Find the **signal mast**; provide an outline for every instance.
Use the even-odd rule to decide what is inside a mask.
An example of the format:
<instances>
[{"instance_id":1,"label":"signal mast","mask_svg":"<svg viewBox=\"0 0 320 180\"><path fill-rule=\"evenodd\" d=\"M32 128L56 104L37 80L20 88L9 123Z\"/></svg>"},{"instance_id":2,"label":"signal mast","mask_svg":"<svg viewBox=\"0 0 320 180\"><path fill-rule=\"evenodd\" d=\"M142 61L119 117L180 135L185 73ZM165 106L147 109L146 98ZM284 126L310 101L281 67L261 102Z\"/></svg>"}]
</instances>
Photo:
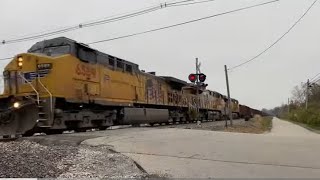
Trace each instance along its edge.
<instances>
[{"instance_id":1,"label":"signal mast","mask_svg":"<svg viewBox=\"0 0 320 180\"><path fill-rule=\"evenodd\" d=\"M196 108L197 116L196 120L199 121L199 108L200 104L199 93L199 89L205 89L208 84L206 84L204 83L206 79L206 75L202 73L201 73L200 69L201 63L198 62L198 58L196 58L196 73L193 73L189 74L188 78L190 82L192 82L196 87L196 100L197 98L196 104Z\"/></svg>"}]
</instances>

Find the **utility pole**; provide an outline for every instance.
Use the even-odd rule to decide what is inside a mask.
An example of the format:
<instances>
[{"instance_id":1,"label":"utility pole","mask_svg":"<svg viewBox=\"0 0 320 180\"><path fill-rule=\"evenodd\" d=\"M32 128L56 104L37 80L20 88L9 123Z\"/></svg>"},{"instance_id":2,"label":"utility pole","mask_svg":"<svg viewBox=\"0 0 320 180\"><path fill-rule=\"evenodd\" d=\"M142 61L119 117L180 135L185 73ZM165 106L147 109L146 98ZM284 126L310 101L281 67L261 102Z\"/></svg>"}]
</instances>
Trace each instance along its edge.
<instances>
[{"instance_id":1,"label":"utility pole","mask_svg":"<svg viewBox=\"0 0 320 180\"><path fill-rule=\"evenodd\" d=\"M288 97L288 115L290 112L290 99Z\"/></svg>"},{"instance_id":2,"label":"utility pole","mask_svg":"<svg viewBox=\"0 0 320 180\"><path fill-rule=\"evenodd\" d=\"M204 88L208 85L204 83L206 79L206 75L202 73L201 73L200 69L201 63L200 64L197 57L196 59L196 71L195 75L194 73L189 74L188 78L196 87L196 96L195 100L196 112L196 118L195 120L197 121L198 125L200 125L200 121L199 117L200 113L200 101L199 92L200 88Z\"/></svg>"},{"instance_id":3,"label":"utility pole","mask_svg":"<svg viewBox=\"0 0 320 180\"><path fill-rule=\"evenodd\" d=\"M309 78L307 82L306 93L306 109L308 109L308 99L309 89L310 83Z\"/></svg>"},{"instance_id":4,"label":"utility pole","mask_svg":"<svg viewBox=\"0 0 320 180\"><path fill-rule=\"evenodd\" d=\"M227 65L224 66L225 68L226 84L227 85L228 101L228 107L229 113L228 111L230 120L230 125L233 126L233 120L231 107L231 103L230 92L229 85L228 72ZM226 124L227 126L227 123Z\"/></svg>"},{"instance_id":5,"label":"utility pole","mask_svg":"<svg viewBox=\"0 0 320 180\"><path fill-rule=\"evenodd\" d=\"M199 78L200 77L196 76L196 114L197 112L196 118L198 125L199 123L199 105L200 107L199 102L200 104L199 100L200 102L199 97ZM196 58L196 74L199 74L199 65L198 58Z\"/></svg>"}]
</instances>

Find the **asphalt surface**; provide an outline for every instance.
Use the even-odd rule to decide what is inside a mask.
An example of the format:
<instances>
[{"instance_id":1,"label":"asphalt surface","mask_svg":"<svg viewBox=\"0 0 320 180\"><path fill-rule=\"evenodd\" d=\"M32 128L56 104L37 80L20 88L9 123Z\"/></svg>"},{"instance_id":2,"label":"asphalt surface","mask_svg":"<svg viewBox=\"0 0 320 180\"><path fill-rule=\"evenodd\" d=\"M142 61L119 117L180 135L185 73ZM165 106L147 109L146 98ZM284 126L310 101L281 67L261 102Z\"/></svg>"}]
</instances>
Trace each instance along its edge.
<instances>
[{"instance_id":1,"label":"asphalt surface","mask_svg":"<svg viewBox=\"0 0 320 180\"><path fill-rule=\"evenodd\" d=\"M100 132L94 134L101 137L85 140L81 144L92 146L97 146L106 145L123 154L131 158L141 165L149 174L158 174L165 177L182 178L246 178L320 178L320 158L319 154L320 144L320 136L301 127L278 119L273 119L273 130L267 134L251 134L193 130L177 128L130 128L122 130ZM77 133L72 136L79 136Z\"/></svg>"},{"instance_id":2,"label":"asphalt surface","mask_svg":"<svg viewBox=\"0 0 320 180\"><path fill-rule=\"evenodd\" d=\"M290 122L277 119L273 121L273 127L270 134L269 135L276 136L280 136L299 137L314 137L319 138L319 134L317 134L307 129L301 127L301 126L291 123Z\"/></svg>"}]
</instances>

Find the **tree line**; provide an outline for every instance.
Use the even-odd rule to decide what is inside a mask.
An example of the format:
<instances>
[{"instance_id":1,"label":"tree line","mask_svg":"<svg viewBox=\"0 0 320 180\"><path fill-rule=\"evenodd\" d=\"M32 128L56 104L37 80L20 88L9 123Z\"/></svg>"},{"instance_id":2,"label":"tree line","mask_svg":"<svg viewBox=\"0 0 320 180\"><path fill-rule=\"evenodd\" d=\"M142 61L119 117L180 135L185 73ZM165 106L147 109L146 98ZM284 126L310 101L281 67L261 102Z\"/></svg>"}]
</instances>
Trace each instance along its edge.
<instances>
[{"instance_id":1,"label":"tree line","mask_svg":"<svg viewBox=\"0 0 320 180\"><path fill-rule=\"evenodd\" d=\"M320 129L320 84L318 83L306 84L308 83L301 83L301 84L293 88L291 98L287 104L283 104L279 106L272 109L266 110L268 109L263 109L263 111L280 118L305 124L313 128Z\"/></svg>"}]
</instances>

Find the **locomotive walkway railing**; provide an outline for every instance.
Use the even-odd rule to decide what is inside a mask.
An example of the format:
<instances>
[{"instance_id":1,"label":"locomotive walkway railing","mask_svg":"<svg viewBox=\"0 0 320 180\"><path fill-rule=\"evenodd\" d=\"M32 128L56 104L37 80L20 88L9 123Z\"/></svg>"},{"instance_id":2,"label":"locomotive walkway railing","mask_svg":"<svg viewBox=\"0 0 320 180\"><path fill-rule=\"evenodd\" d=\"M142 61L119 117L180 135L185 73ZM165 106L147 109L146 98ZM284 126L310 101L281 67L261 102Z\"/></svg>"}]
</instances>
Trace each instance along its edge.
<instances>
[{"instance_id":1,"label":"locomotive walkway railing","mask_svg":"<svg viewBox=\"0 0 320 180\"><path fill-rule=\"evenodd\" d=\"M40 85L46 90L50 97L50 118L53 118L53 96L51 92L47 89L41 81L40 78L39 73L37 79Z\"/></svg>"},{"instance_id":2,"label":"locomotive walkway railing","mask_svg":"<svg viewBox=\"0 0 320 180\"><path fill-rule=\"evenodd\" d=\"M37 96L37 102L39 105L40 101L39 93L36 89L32 84L31 82L26 79L23 75L22 76L20 71L18 74L25 82L27 82L36 94Z\"/></svg>"}]
</instances>

